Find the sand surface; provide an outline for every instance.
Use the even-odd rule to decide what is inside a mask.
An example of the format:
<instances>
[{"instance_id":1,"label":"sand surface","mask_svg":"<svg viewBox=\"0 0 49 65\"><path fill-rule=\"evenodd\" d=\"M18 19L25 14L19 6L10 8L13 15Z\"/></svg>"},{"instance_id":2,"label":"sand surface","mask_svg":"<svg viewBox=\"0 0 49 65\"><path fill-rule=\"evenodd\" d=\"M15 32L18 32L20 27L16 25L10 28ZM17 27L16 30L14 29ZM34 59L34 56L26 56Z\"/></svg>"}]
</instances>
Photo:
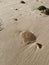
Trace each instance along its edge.
<instances>
[{"instance_id":1,"label":"sand surface","mask_svg":"<svg viewBox=\"0 0 49 65\"><path fill-rule=\"evenodd\" d=\"M42 0L46 3L37 2L36 0L23 0L27 3L23 4L19 2L21 2L21 0L0 0L0 31L1 29L0 34L0 65L49 65L49 16L43 15L45 14L40 15L41 13L37 10L32 10L40 6L41 5L46 5L44 6L49 7L49 0ZM25 31L28 30L35 34L37 38L36 40L37 41L31 44L27 45L26 45L23 43L22 42L20 38L20 33L21 31ZM37 42L41 44L42 44L42 48L40 50L35 43ZM17 21L15 20L16 18L17 20ZM17 9L19 10L16 10Z\"/></svg>"}]
</instances>

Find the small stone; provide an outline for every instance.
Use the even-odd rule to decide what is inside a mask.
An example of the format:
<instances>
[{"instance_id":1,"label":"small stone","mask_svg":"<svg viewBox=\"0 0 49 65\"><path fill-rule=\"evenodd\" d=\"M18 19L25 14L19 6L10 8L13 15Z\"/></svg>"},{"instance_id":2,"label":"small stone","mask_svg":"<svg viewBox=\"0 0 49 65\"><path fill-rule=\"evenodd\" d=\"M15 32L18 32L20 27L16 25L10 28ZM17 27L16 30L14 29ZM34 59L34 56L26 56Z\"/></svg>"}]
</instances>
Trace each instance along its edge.
<instances>
[{"instance_id":1,"label":"small stone","mask_svg":"<svg viewBox=\"0 0 49 65\"><path fill-rule=\"evenodd\" d=\"M17 10L19 9L14 9Z\"/></svg>"},{"instance_id":2,"label":"small stone","mask_svg":"<svg viewBox=\"0 0 49 65\"><path fill-rule=\"evenodd\" d=\"M23 1L20 2L23 4L25 4L25 2Z\"/></svg>"},{"instance_id":3,"label":"small stone","mask_svg":"<svg viewBox=\"0 0 49 65\"><path fill-rule=\"evenodd\" d=\"M28 44L36 41L36 37L32 32L26 31L24 32L23 32L21 36L24 42Z\"/></svg>"},{"instance_id":4,"label":"small stone","mask_svg":"<svg viewBox=\"0 0 49 65\"><path fill-rule=\"evenodd\" d=\"M42 5L37 8L37 9L41 11L44 10L48 9L44 6Z\"/></svg>"},{"instance_id":5,"label":"small stone","mask_svg":"<svg viewBox=\"0 0 49 65\"><path fill-rule=\"evenodd\" d=\"M17 21L19 19L16 18L13 20Z\"/></svg>"},{"instance_id":6,"label":"small stone","mask_svg":"<svg viewBox=\"0 0 49 65\"><path fill-rule=\"evenodd\" d=\"M42 44L38 43L36 43L40 49L42 48Z\"/></svg>"}]
</instances>

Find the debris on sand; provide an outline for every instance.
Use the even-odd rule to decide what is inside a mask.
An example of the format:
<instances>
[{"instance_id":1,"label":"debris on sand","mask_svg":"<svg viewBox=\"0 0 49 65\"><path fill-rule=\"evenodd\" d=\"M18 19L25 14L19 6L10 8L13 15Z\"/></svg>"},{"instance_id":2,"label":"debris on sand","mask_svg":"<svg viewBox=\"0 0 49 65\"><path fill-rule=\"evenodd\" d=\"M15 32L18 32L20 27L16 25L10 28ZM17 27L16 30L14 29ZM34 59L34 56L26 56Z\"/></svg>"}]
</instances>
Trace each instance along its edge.
<instances>
[{"instance_id":1,"label":"debris on sand","mask_svg":"<svg viewBox=\"0 0 49 65\"><path fill-rule=\"evenodd\" d=\"M49 15L49 9L47 8L43 13L47 15Z\"/></svg>"},{"instance_id":2,"label":"debris on sand","mask_svg":"<svg viewBox=\"0 0 49 65\"><path fill-rule=\"evenodd\" d=\"M23 4L27 3L26 2L22 0L21 3Z\"/></svg>"},{"instance_id":3,"label":"debris on sand","mask_svg":"<svg viewBox=\"0 0 49 65\"><path fill-rule=\"evenodd\" d=\"M37 8L39 11L42 11L40 12L46 15L49 15L49 8L46 7L42 5Z\"/></svg>"},{"instance_id":4,"label":"debris on sand","mask_svg":"<svg viewBox=\"0 0 49 65\"><path fill-rule=\"evenodd\" d=\"M42 5L32 10L38 10L42 12L45 12L43 11L47 9L48 8L43 5Z\"/></svg>"},{"instance_id":5,"label":"debris on sand","mask_svg":"<svg viewBox=\"0 0 49 65\"><path fill-rule=\"evenodd\" d=\"M17 10L19 9L14 9Z\"/></svg>"},{"instance_id":6,"label":"debris on sand","mask_svg":"<svg viewBox=\"0 0 49 65\"><path fill-rule=\"evenodd\" d=\"M32 42L32 43L36 41L36 37L32 32L26 31L24 32L22 32L21 36L23 40L23 42L28 44Z\"/></svg>"},{"instance_id":7,"label":"debris on sand","mask_svg":"<svg viewBox=\"0 0 49 65\"><path fill-rule=\"evenodd\" d=\"M37 9L41 11L44 10L48 9L44 6L42 5L37 8Z\"/></svg>"},{"instance_id":8,"label":"debris on sand","mask_svg":"<svg viewBox=\"0 0 49 65\"><path fill-rule=\"evenodd\" d=\"M16 18L13 20L18 21L18 19Z\"/></svg>"},{"instance_id":9,"label":"debris on sand","mask_svg":"<svg viewBox=\"0 0 49 65\"><path fill-rule=\"evenodd\" d=\"M42 44L38 43L36 43L40 49L42 48Z\"/></svg>"}]
</instances>

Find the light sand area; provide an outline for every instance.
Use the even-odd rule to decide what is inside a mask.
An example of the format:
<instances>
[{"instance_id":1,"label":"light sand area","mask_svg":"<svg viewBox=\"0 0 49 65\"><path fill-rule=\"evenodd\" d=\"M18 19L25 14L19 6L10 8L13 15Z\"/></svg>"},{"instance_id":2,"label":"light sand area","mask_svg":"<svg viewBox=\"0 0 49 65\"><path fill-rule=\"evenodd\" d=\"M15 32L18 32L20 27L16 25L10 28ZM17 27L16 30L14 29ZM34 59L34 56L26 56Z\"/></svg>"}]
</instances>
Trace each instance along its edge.
<instances>
[{"instance_id":1,"label":"light sand area","mask_svg":"<svg viewBox=\"0 0 49 65\"><path fill-rule=\"evenodd\" d=\"M40 5L44 5L49 8L49 1L47 0L42 0L46 3L41 3L40 1L38 2L35 0L23 0L27 3L23 4L19 2L21 2L21 0L0 0L0 29L1 27L0 31L1 29L0 34L0 65L49 65L49 16L43 15L45 14L39 15L41 14L40 11L36 10L32 10L34 9L40 6ZM33 33L34 33L37 38L35 43L34 41L34 43L28 45L24 45L26 44L22 42L20 38L20 34L22 31L26 31L27 30ZM36 41L38 43L39 43L43 46L41 47L43 48L39 49L36 44ZM16 18L17 20L17 21L15 20Z\"/></svg>"}]
</instances>

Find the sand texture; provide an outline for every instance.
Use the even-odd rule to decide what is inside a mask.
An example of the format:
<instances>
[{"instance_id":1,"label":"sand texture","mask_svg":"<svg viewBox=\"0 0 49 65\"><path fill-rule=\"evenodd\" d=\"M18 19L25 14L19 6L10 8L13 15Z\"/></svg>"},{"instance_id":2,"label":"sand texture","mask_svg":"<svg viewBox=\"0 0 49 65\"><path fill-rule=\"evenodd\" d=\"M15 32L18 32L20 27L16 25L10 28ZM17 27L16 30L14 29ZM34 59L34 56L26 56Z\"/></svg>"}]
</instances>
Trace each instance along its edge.
<instances>
[{"instance_id":1,"label":"sand texture","mask_svg":"<svg viewBox=\"0 0 49 65\"><path fill-rule=\"evenodd\" d=\"M36 8L40 6L41 5L43 5L47 7L48 9L49 7L49 0L43 0L43 2L36 0L24 0L24 2L21 0L0 0L0 65L49 65L49 15L46 15L42 13L38 10ZM31 42L31 43L26 45L21 38L21 33L24 31L29 31L33 33L36 37L36 41L35 42ZM41 48L39 44L41 44L42 47ZM39 43L38 45L35 43ZM37 10L34 10L35 9Z\"/></svg>"}]
</instances>

